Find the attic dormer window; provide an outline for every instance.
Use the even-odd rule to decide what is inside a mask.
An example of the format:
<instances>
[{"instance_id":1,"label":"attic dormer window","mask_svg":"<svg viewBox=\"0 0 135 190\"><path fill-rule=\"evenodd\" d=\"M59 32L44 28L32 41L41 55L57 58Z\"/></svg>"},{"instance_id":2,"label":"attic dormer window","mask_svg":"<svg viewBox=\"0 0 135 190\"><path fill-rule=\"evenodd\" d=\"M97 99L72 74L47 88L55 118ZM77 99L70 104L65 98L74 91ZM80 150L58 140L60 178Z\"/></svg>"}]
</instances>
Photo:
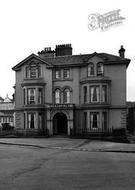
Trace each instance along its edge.
<instances>
[{"instance_id":1,"label":"attic dormer window","mask_svg":"<svg viewBox=\"0 0 135 190\"><path fill-rule=\"evenodd\" d=\"M93 76L95 74L94 67L94 63L90 63L88 66L88 76Z\"/></svg>"},{"instance_id":2,"label":"attic dormer window","mask_svg":"<svg viewBox=\"0 0 135 190\"><path fill-rule=\"evenodd\" d=\"M36 78L42 77L41 76L41 66L37 64L32 64L26 67L26 78L33 78L31 79Z\"/></svg>"}]
</instances>

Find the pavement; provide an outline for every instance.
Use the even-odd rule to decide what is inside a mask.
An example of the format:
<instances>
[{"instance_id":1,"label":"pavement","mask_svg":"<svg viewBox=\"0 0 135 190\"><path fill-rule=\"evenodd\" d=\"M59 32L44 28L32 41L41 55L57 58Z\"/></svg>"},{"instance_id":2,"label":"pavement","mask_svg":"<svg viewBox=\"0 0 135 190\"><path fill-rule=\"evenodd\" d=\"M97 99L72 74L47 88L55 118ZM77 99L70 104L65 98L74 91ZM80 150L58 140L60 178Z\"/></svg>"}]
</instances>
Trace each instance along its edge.
<instances>
[{"instance_id":1,"label":"pavement","mask_svg":"<svg viewBox=\"0 0 135 190\"><path fill-rule=\"evenodd\" d=\"M135 153L135 144L118 143L114 142L109 142L97 140L83 139L76 139L64 137L53 137L49 138L0 138L0 144L11 145L27 146L32 147L38 148L55 149L70 150L79 151L98 152L118 152L131 153Z\"/></svg>"}]
</instances>

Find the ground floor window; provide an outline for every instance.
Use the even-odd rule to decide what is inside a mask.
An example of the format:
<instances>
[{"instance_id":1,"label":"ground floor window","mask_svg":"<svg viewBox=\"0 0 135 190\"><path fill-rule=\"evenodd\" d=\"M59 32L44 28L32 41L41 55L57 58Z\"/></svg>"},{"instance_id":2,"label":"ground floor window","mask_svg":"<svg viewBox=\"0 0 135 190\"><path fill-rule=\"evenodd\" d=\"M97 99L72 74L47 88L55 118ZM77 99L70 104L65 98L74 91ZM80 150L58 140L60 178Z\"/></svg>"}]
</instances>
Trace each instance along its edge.
<instances>
[{"instance_id":1,"label":"ground floor window","mask_svg":"<svg viewBox=\"0 0 135 190\"><path fill-rule=\"evenodd\" d=\"M84 125L83 127L85 131L106 131L107 129L107 111L98 111L100 112L96 111L98 112L94 111L94 112L93 112L88 111L84 112Z\"/></svg>"},{"instance_id":2,"label":"ground floor window","mask_svg":"<svg viewBox=\"0 0 135 190\"><path fill-rule=\"evenodd\" d=\"M95 129L99 128L100 121L99 118L99 112L91 112L90 115L90 129Z\"/></svg>"},{"instance_id":3,"label":"ground floor window","mask_svg":"<svg viewBox=\"0 0 135 190\"><path fill-rule=\"evenodd\" d=\"M42 120L43 116L42 118L42 113L39 113L38 116L38 128L41 129L42 127Z\"/></svg>"},{"instance_id":4,"label":"ground floor window","mask_svg":"<svg viewBox=\"0 0 135 190\"><path fill-rule=\"evenodd\" d=\"M107 130L107 112L102 112L102 128L105 130Z\"/></svg>"},{"instance_id":5,"label":"ground floor window","mask_svg":"<svg viewBox=\"0 0 135 190\"><path fill-rule=\"evenodd\" d=\"M28 128L30 129L34 129L35 128L36 114L34 113L28 113Z\"/></svg>"}]
</instances>

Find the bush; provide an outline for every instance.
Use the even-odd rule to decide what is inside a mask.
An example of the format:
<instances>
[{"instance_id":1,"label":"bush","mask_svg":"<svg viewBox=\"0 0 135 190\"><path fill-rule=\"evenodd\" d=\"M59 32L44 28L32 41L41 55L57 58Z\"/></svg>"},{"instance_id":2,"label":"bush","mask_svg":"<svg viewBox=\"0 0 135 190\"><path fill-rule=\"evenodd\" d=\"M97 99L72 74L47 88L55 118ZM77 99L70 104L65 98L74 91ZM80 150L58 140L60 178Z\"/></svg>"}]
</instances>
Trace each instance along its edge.
<instances>
[{"instance_id":1,"label":"bush","mask_svg":"<svg viewBox=\"0 0 135 190\"><path fill-rule=\"evenodd\" d=\"M2 126L2 130L7 131L15 129L14 128L12 125L11 127L9 123L3 123Z\"/></svg>"},{"instance_id":2,"label":"bush","mask_svg":"<svg viewBox=\"0 0 135 190\"><path fill-rule=\"evenodd\" d=\"M126 136L126 129L124 128L119 128L117 129L113 129L112 131L112 135L116 137L119 136Z\"/></svg>"},{"instance_id":3,"label":"bush","mask_svg":"<svg viewBox=\"0 0 135 190\"><path fill-rule=\"evenodd\" d=\"M49 136L49 131L46 127L46 129L42 128L40 129L38 129L38 135L41 136Z\"/></svg>"}]
</instances>

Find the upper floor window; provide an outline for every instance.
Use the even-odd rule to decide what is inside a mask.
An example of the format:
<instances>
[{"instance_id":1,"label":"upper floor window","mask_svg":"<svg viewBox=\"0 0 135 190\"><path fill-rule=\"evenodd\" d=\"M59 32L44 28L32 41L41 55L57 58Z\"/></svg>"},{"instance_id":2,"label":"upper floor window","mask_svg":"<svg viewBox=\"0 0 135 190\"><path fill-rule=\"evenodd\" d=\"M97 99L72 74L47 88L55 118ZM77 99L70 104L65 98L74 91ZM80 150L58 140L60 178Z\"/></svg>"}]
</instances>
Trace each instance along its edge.
<instances>
[{"instance_id":1,"label":"upper floor window","mask_svg":"<svg viewBox=\"0 0 135 190\"><path fill-rule=\"evenodd\" d=\"M63 102L66 104L70 103L70 90L69 89L65 89L64 91L63 98Z\"/></svg>"},{"instance_id":2,"label":"upper floor window","mask_svg":"<svg viewBox=\"0 0 135 190\"><path fill-rule=\"evenodd\" d=\"M93 76L95 74L94 71L95 73L94 68L94 63L90 63L88 66L88 76Z\"/></svg>"},{"instance_id":3,"label":"upper floor window","mask_svg":"<svg viewBox=\"0 0 135 190\"><path fill-rule=\"evenodd\" d=\"M101 102L107 102L107 86L106 85L102 85L101 94Z\"/></svg>"},{"instance_id":4,"label":"upper floor window","mask_svg":"<svg viewBox=\"0 0 135 190\"><path fill-rule=\"evenodd\" d=\"M90 103L99 103L97 102L106 103L108 100L107 96L108 98L107 91L107 85L93 85L95 86L90 86Z\"/></svg>"},{"instance_id":5,"label":"upper floor window","mask_svg":"<svg viewBox=\"0 0 135 190\"><path fill-rule=\"evenodd\" d=\"M58 79L61 77L61 70L56 70L55 73L55 78Z\"/></svg>"},{"instance_id":6,"label":"upper floor window","mask_svg":"<svg viewBox=\"0 0 135 190\"><path fill-rule=\"evenodd\" d=\"M63 72L63 78L65 79L70 78L70 70L68 69L64 69Z\"/></svg>"},{"instance_id":7,"label":"upper floor window","mask_svg":"<svg viewBox=\"0 0 135 190\"><path fill-rule=\"evenodd\" d=\"M41 88L38 87L36 88L28 88L24 89L26 88L22 89L24 90L24 104L42 104L43 102L43 88L39 87Z\"/></svg>"},{"instance_id":8,"label":"upper floor window","mask_svg":"<svg viewBox=\"0 0 135 190\"><path fill-rule=\"evenodd\" d=\"M41 77L41 66L37 64L32 64L26 67L26 78L37 78Z\"/></svg>"},{"instance_id":9,"label":"upper floor window","mask_svg":"<svg viewBox=\"0 0 135 190\"><path fill-rule=\"evenodd\" d=\"M90 101L91 103L98 102L99 102L100 96L99 92L100 90L99 86L91 86L90 89Z\"/></svg>"},{"instance_id":10,"label":"upper floor window","mask_svg":"<svg viewBox=\"0 0 135 190\"><path fill-rule=\"evenodd\" d=\"M99 62L98 64L97 62L97 75L103 75L103 63Z\"/></svg>"},{"instance_id":11,"label":"upper floor window","mask_svg":"<svg viewBox=\"0 0 135 190\"><path fill-rule=\"evenodd\" d=\"M31 89L27 89L27 103L30 104L35 104L36 102L36 96L35 98L36 93L36 89L32 88Z\"/></svg>"},{"instance_id":12,"label":"upper floor window","mask_svg":"<svg viewBox=\"0 0 135 190\"><path fill-rule=\"evenodd\" d=\"M55 92L55 102L56 104L60 104L61 100L60 96L61 96L60 90L58 88Z\"/></svg>"},{"instance_id":13,"label":"upper floor window","mask_svg":"<svg viewBox=\"0 0 135 190\"><path fill-rule=\"evenodd\" d=\"M43 88L38 88L38 104L42 104L43 102Z\"/></svg>"},{"instance_id":14,"label":"upper floor window","mask_svg":"<svg viewBox=\"0 0 135 190\"><path fill-rule=\"evenodd\" d=\"M84 96L84 103L88 102L87 101L87 86L84 86L83 90Z\"/></svg>"}]
</instances>

